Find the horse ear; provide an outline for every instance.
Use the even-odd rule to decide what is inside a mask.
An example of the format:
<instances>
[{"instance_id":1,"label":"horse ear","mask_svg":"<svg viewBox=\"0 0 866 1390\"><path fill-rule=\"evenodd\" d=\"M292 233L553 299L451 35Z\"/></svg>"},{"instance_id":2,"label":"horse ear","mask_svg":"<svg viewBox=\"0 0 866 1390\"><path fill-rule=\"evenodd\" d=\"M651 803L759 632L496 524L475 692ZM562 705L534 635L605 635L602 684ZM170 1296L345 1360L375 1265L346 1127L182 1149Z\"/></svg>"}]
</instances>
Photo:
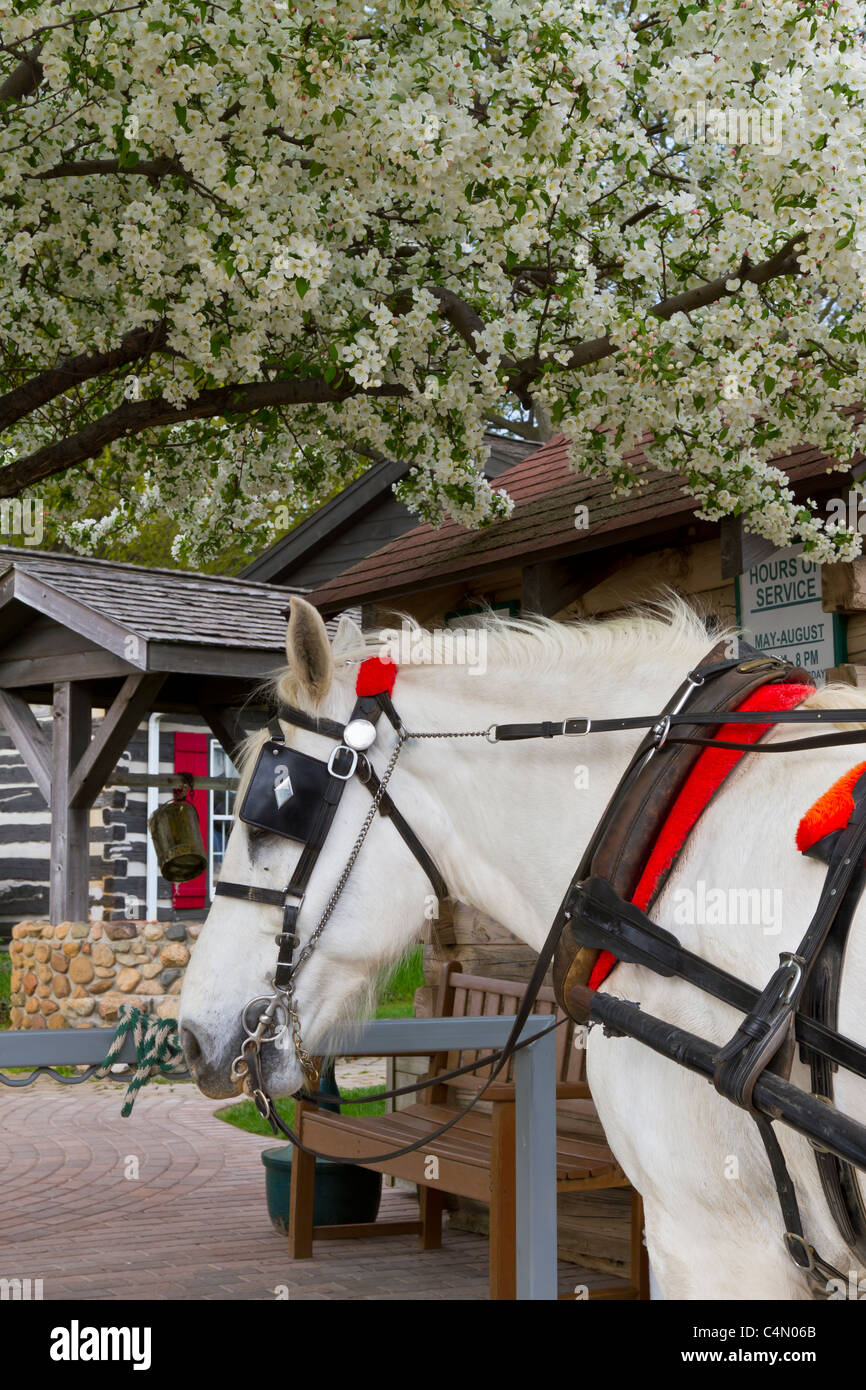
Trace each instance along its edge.
<instances>
[{"instance_id":1,"label":"horse ear","mask_svg":"<svg viewBox=\"0 0 866 1390\"><path fill-rule=\"evenodd\" d=\"M348 614L344 613L340 616L332 646L335 661L339 660L345 652L356 651L363 641L363 634L361 629L358 625Z\"/></svg>"},{"instance_id":2,"label":"horse ear","mask_svg":"<svg viewBox=\"0 0 866 1390\"><path fill-rule=\"evenodd\" d=\"M333 675L333 658L325 624L319 612L310 604L299 597L293 596L290 601L290 609L286 640L286 653L291 672L299 688L313 703L319 703L329 691Z\"/></svg>"}]
</instances>

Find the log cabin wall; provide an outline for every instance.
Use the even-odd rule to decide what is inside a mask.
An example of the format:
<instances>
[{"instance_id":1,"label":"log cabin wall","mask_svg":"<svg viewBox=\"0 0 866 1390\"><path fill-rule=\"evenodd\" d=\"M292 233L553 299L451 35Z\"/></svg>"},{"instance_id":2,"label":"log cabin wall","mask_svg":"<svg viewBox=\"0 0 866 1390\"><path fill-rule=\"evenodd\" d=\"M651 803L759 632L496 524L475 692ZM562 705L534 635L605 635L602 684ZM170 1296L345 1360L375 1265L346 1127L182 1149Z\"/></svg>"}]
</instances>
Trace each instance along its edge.
<instances>
[{"instance_id":1,"label":"log cabin wall","mask_svg":"<svg viewBox=\"0 0 866 1390\"><path fill-rule=\"evenodd\" d=\"M14 923L48 917L50 814L10 736L0 727L0 939L7 941ZM145 789L116 787L104 789L98 796L90 815L89 915L93 921L141 920L145 918L148 834ZM174 737L176 732L209 733L202 720L165 718L160 725L160 773L174 772ZM158 877L158 921L200 921L208 909L175 908L171 884ZM124 751L116 772L147 772L148 727L142 723ZM35 710L41 726L50 734L51 715L47 706ZM203 822L201 831L207 845L209 827ZM94 730L99 728L101 712L95 713Z\"/></svg>"}]
</instances>

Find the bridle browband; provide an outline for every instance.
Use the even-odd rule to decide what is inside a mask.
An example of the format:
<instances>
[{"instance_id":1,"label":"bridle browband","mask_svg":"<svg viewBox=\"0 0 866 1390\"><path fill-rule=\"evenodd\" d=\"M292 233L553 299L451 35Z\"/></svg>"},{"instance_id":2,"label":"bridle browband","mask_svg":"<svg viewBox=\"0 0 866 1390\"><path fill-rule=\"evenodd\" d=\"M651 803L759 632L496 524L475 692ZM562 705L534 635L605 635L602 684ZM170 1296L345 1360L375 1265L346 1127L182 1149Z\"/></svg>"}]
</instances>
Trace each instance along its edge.
<instances>
[{"instance_id":1,"label":"bridle browband","mask_svg":"<svg viewBox=\"0 0 866 1390\"><path fill-rule=\"evenodd\" d=\"M679 725L693 726L863 723L863 710L689 711L690 698L707 682L726 672L767 669L767 679L778 679L786 663L761 657L747 663L738 658L704 664L691 671L660 715L606 719L577 717L556 721L494 725L482 730L411 732L405 728L387 692L359 696L346 723L307 713L283 702L268 727L272 743L286 745L281 720L337 742L327 762L328 779L308 837L285 891L260 888L220 879L214 891L221 896L283 909L272 994L251 999L241 1014L246 1040L232 1066L232 1079L242 1083L275 1133L281 1132L303 1152L337 1162L354 1163L356 1158L321 1154L307 1147L278 1113L264 1083L260 1048L290 1034L307 1080L317 1085L318 1072L302 1041L294 1000L295 978L316 945L340 897L376 814L389 818L431 883L440 905L451 904L446 879L386 789L404 744L411 739L482 738L493 744L536 738L583 737L596 733L642 729L650 731L631 760L582 857L541 950L504 1046L436 1078L442 1082L491 1065L485 1084L448 1122L414 1142L387 1154L366 1156L364 1162L384 1162L426 1146L464 1117L483 1096L517 1050L538 1039L519 1040L566 922L571 919L594 852L624 791L667 744L686 744L751 753L785 752L866 742L866 729L764 745L671 733ZM348 781L355 775L369 791L372 803L342 873L315 928L301 949L297 926L306 891ZM825 1057L859 1070L866 1052L855 1044L797 1015L800 1044L810 1043ZM703 987L748 1009L752 1019L756 1004L767 1002L769 989L759 994L704 961ZM796 1202L775 1137L766 1122L759 1124L790 1232L798 1232ZM365 754L376 740L378 722L383 714L398 736L381 779ZM430 1087L428 1079L364 1098L364 1103L410 1094ZM680 953L663 973L687 973L677 967L690 956L666 933L665 946ZM748 1030L724 1060L729 1071L737 1066L738 1054L753 1040ZM307 1100L332 1099L307 1090L298 1094ZM729 1081L722 1093L743 1105ZM752 1066L748 1076L752 1086L760 1068ZM249 1016L257 1005L264 1005L255 1021ZM810 1252L818 1267L833 1269ZM569 1021L567 1014L548 1031ZM654 928L656 951L660 928ZM622 949L622 959L635 959Z\"/></svg>"}]
</instances>

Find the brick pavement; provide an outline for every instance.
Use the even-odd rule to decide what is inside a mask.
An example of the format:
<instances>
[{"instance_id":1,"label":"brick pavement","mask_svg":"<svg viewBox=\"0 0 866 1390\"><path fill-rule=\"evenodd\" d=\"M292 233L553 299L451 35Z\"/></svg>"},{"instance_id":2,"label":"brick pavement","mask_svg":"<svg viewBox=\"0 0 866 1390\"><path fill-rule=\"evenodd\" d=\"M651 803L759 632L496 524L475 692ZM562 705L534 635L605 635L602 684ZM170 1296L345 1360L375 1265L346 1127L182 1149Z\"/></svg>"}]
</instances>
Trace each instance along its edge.
<instances>
[{"instance_id":1,"label":"brick pavement","mask_svg":"<svg viewBox=\"0 0 866 1390\"><path fill-rule=\"evenodd\" d=\"M0 1233L0 1277L43 1278L45 1299L153 1299L258 1300L274 1298L277 1286L287 1286L291 1300L357 1300L484 1299L487 1295L487 1240L446 1226L441 1252L419 1252L413 1237L321 1242L312 1261L290 1261L285 1241L270 1225L265 1205L264 1170L258 1154L275 1141L246 1133L213 1118L217 1105L188 1084L153 1085L139 1095L131 1118L120 1118L121 1088L103 1081L68 1088L44 1078L25 1090L0 1089L0 1171L3 1193ZM408 1219L417 1213L415 1198L400 1189L384 1189L381 1215L386 1219ZM574 1266L565 1266L562 1279L570 1288L582 1275Z\"/></svg>"}]
</instances>

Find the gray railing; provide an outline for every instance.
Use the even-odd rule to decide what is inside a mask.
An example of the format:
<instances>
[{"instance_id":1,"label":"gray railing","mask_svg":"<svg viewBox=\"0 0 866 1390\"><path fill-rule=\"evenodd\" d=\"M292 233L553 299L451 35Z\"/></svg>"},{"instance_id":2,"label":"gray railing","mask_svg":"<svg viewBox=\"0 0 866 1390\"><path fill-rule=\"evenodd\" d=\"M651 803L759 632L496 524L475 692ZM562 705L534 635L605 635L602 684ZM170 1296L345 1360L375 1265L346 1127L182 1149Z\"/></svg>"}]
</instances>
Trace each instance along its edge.
<instances>
[{"instance_id":1,"label":"gray railing","mask_svg":"<svg viewBox=\"0 0 866 1390\"><path fill-rule=\"evenodd\" d=\"M554 1300L557 1296L555 1041L549 1018L529 1017L520 1037L534 1040L515 1054L517 1297L523 1300ZM491 1051L504 1045L514 1021L510 1016L383 1020L354 1024L319 1042L320 1052L339 1056L424 1055L455 1050ZM81 1029L0 1032L0 1069L19 1068L45 1069L76 1065L88 1067L91 1075L105 1057L115 1032L111 1029ZM135 1062L132 1038L126 1038L118 1062ZM9 1078L12 1084L24 1084L24 1079Z\"/></svg>"}]
</instances>

